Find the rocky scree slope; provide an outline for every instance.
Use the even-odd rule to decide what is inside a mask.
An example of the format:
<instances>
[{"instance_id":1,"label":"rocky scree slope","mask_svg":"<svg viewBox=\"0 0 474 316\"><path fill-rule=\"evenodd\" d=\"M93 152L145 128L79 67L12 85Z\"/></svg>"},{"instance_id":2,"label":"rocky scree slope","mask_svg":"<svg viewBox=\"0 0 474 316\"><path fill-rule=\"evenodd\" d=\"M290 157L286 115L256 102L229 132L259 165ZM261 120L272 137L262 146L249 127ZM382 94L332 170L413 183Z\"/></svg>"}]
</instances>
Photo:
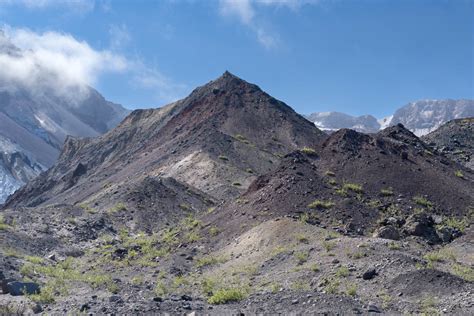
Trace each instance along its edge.
<instances>
[{"instance_id":1,"label":"rocky scree slope","mask_svg":"<svg viewBox=\"0 0 474 316\"><path fill-rule=\"evenodd\" d=\"M244 191L257 175L273 170L278 164L282 156L295 149L306 146L314 146L327 136L309 122L294 112L290 107L266 94L255 85L248 83L228 73L193 91L187 98L156 110L135 110L120 125L103 136L96 138L77 139L71 137L66 140L63 151L56 164L46 173L20 190L6 202L6 207L61 203L72 204L88 200L93 201L98 192L113 190L114 186L127 182L140 181L145 175L175 178L204 192L219 200L237 196Z\"/></svg>"},{"instance_id":2,"label":"rocky scree slope","mask_svg":"<svg viewBox=\"0 0 474 316\"><path fill-rule=\"evenodd\" d=\"M465 118L461 119L453 120L443 125L436 130L422 137L422 139L436 150L442 153L451 159L460 163L470 169L474 169L474 118Z\"/></svg>"}]
</instances>

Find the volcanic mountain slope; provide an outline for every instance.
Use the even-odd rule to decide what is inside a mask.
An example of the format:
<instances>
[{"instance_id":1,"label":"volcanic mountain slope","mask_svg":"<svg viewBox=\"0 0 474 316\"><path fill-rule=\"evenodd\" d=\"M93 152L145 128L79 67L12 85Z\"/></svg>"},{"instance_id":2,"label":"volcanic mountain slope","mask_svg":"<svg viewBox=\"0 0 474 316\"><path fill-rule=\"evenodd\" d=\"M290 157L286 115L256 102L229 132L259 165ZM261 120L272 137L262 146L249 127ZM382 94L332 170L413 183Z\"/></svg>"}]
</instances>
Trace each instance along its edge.
<instances>
[{"instance_id":1,"label":"volcanic mountain slope","mask_svg":"<svg viewBox=\"0 0 474 316\"><path fill-rule=\"evenodd\" d=\"M80 139L69 138L56 165L43 175L18 192L6 203L7 207L57 203L93 202L99 191L113 190L114 186L139 180L146 176L169 176L194 187L218 199L233 197L244 191L257 175L273 170L282 156L293 150L307 146L314 146L326 136L309 122L294 112L290 107L266 94L255 85L250 84L226 72L223 76L193 91L187 98L156 110L138 110L131 113L117 128L98 138Z\"/></svg>"},{"instance_id":2,"label":"volcanic mountain slope","mask_svg":"<svg viewBox=\"0 0 474 316\"><path fill-rule=\"evenodd\" d=\"M396 125L373 135L368 135L349 130L341 130L333 134L314 152L295 152L285 157L278 169L257 179L241 197L216 215L225 218L229 239L233 236L230 231L240 232L242 223L249 223L258 218L267 220L279 216L290 216L296 218L304 218L312 222L335 228L339 231L355 234L369 234L390 217L397 219L396 234L400 235L398 231L411 214L426 212L446 217L468 218L474 209L474 175L472 171L463 167L441 155L430 152L429 147L401 125ZM425 235L433 242L440 241L437 236ZM456 175L460 169L464 173L463 178Z\"/></svg>"},{"instance_id":3,"label":"volcanic mountain slope","mask_svg":"<svg viewBox=\"0 0 474 316\"><path fill-rule=\"evenodd\" d=\"M448 122L429 134L422 137L423 141L434 147L434 148L447 156L451 159L458 162L471 169L474 169L474 118L467 118L463 119L459 119Z\"/></svg>"},{"instance_id":4,"label":"volcanic mountain slope","mask_svg":"<svg viewBox=\"0 0 474 316\"><path fill-rule=\"evenodd\" d=\"M195 90L189 97L158 110L133 111L115 130L95 139L69 139L57 164L45 174L15 194L0 212L0 260L5 278L34 280L41 288L40 294L25 296L0 295L0 313L22 312L116 314L202 313L219 315L226 314L355 313L385 312L389 314L445 312L455 314L474 313L473 257L465 254L473 253L472 209L474 192L472 171L435 152L402 126L395 126L371 136L344 129L327 137L306 120L253 85L226 73L221 78ZM455 175L457 169L464 173L463 179Z\"/></svg>"}]
</instances>

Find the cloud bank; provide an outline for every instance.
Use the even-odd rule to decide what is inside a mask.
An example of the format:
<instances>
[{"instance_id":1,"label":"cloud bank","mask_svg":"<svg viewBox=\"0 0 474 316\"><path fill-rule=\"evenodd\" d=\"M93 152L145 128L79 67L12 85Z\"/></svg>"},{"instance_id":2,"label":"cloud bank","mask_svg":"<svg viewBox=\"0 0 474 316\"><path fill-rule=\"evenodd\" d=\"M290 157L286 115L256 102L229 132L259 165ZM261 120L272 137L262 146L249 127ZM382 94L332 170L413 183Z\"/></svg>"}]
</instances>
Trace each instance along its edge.
<instances>
[{"instance_id":1,"label":"cloud bank","mask_svg":"<svg viewBox=\"0 0 474 316\"><path fill-rule=\"evenodd\" d=\"M176 100L184 89L182 85L176 84L170 79L160 73L156 67L150 67L137 57L129 58L119 52L122 45L126 44L131 38L125 25L110 26L110 48L102 50L93 49L87 42L76 39L72 35L53 31L37 33L27 29L4 26L4 32L0 31L0 90L17 91L21 89L38 96L46 94L52 94L64 98L71 102L77 102L88 96L89 86L94 86L104 74L111 73L125 76L124 81L129 83L132 88L138 89L151 90L160 102L168 102Z\"/></svg>"},{"instance_id":2,"label":"cloud bank","mask_svg":"<svg viewBox=\"0 0 474 316\"><path fill-rule=\"evenodd\" d=\"M37 94L52 89L58 95L66 95L72 92L85 91L85 86L95 84L99 76L106 72L122 72L127 70L128 62L124 57L107 50L95 50L87 43L76 39L70 35L56 32L47 32L39 34L26 29L16 29L6 26L4 34L0 34L0 80L4 89L13 89L20 87Z\"/></svg>"}]
</instances>

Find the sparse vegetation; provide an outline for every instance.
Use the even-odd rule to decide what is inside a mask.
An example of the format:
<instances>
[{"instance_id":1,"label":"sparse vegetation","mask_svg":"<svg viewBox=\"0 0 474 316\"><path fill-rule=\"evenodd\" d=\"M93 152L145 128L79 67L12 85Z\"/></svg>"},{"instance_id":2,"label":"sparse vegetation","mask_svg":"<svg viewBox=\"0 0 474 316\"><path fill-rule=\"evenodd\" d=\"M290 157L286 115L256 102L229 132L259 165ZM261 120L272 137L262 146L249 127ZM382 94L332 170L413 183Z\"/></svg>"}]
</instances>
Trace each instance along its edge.
<instances>
[{"instance_id":1,"label":"sparse vegetation","mask_svg":"<svg viewBox=\"0 0 474 316\"><path fill-rule=\"evenodd\" d=\"M215 236L217 236L218 235L220 231L217 227L214 226L209 229L209 234L214 237Z\"/></svg>"},{"instance_id":2,"label":"sparse vegetation","mask_svg":"<svg viewBox=\"0 0 474 316\"><path fill-rule=\"evenodd\" d=\"M311 265L309 269L314 272L319 272L320 270L320 266L317 264L315 263Z\"/></svg>"},{"instance_id":3,"label":"sparse vegetation","mask_svg":"<svg viewBox=\"0 0 474 316\"><path fill-rule=\"evenodd\" d=\"M228 161L229 160L227 156L223 155L219 155L218 158L219 159L224 161Z\"/></svg>"},{"instance_id":4,"label":"sparse vegetation","mask_svg":"<svg viewBox=\"0 0 474 316\"><path fill-rule=\"evenodd\" d=\"M464 175L461 170L456 170L455 172L455 176L460 178L464 179Z\"/></svg>"},{"instance_id":5,"label":"sparse vegetation","mask_svg":"<svg viewBox=\"0 0 474 316\"><path fill-rule=\"evenodd\" d=\"M381 189L380 195L381 193L381 195L386 197L390 196L393 196L394 193L392 188L388 188L384 189Z\"/></svg>"},{"instance_id":6,"label":"sparse vegetation","mask_svg":"<svg viewBox=\"0 0 474 316\"><path fill-rule=\"evenodd\" d=\"M237 134L233 137L239 141L246 144L250 144L250 143L244 136L240 134Z\"/></svg>"},{"instance_id":7,"label":"sparse vegetation","mask_svg":"<svg viewBox=\"0 0 474 316\"><path fill-rule=\"evenodd\" d=\"M308 237L304 234L298 234L297 233L296 238L299 243L305 243L305 244L309 242L309 241Z\"/></svg>"},{"instance_id":8,"label":"sparse vegetation","mask_svg":"<svg viewBox=\"0 0 474 316\"><path fill-rule=\"evenodd\" d=\"M334 172L330 171L326 171L325 175L326 173L326 175L331 177L335 177L336 175Z\"/></svg>"},{"instance_id":9,"label":"sparse vegetation","mask_svg":"<svg viewBox=\"0 0 474 316\"><path fill-rule=\"evenodd\" d=\"M227 261L227 259L223 257L220 257L208 255L200 258L196 260L196 266L200 268L218 264L223 263Z\"/></svg>"},{"instance_id":10,"label":"sparse vegetation","mask_svg":"<svg viewBox=\"0 0 474 316\"><path fill-rule=\"evenodd\" d=\"M354 183L344 183L342 189L344 189L346 191L351 191L357 193L363 193L363 187L361 185Z\"/></svg>"},{"instance_id":11,"label":"sparse vegetation","mask_svg":"<svg viewBox=\"0 0 474 316\"><path fill-rule=\"evenodd\" d=\"M297 291L306 291L310 290L310 285L307 281L303 280L296 280L291 283L291 289Z\"/></svg>"},{"instance_id":12,"label":"sparse vegetation","mask_svg":"<svg viewBox=\"0 0 474 316\"><path fill-rule=\"evenodd\" d=\"M336 276L340 278L345 278L345 277L349 276L350 273L348 267L344 266L341 267L336 270Z\"/></svg>"},{"instance_id":13,"label":"sparse vegetation","mask_svg":"<svg viewBox=\"0 0 474 316\"><path fill-rule=\"evenodd\" d=\"M323 244L323 246L326 251L326 252L330 252L332 250L336 247L336 243L332 241L323 241L322 246Z\"/></svg>"},{"instance_id":14,"label":"sparse vegetation","mask_svg":"<svg viewBox=\"0 0 474 316\"><path fill-rule=\"evenodd\" d=\"M313 213L304 213L300 215L299 220L304 223L313 224L319 221L319 219L317 215Z\"/></svg>"},{"instance_id":15,"label":"sparse vegetation","mask_svg":"<svg viewBox=\"0 0 474 316\"><path fill-rule=\"evenodd\" d=\"M336 186L337 185L337 181L334 179L330 179L328 182L328 184L333 185L331 186Z\"/></svg>"},{"instance_id":16,"label":"sparse vegetation","mask_svg":"<svg viewBox=\"0 0 474 316\"><path fill-rule=\"evenodd\" d=\"M357 294L357 285L355 284L347 284L346 287L346 294L350 296L356 296Z\"/></svg>"},{"instance_id":17,"label":"sparse vegetation","mask_svg":"<svg viewBox=\"0 0 474 316\"><path fill-rule=\"evenodd\" d=\"M308 147L303 147L300 151L305 154L311 156L315 156L317 155L316 151L312 148Z\"/></svg>"},{"instance_id":18,"label":"sparse vegetation","mask_svg":"<svg viewBox=\"0 0 474 316\"><path fill-rule=\"evenodd\" d=\"M226 288L217 290L208 300L208 303L211 304L217 305L218 304L223 304L231 302L236 302L240 301L244 299L248 296L248 291L245 289L237 287L232 287L234 288Z\"/></svg>"},{"instance_id":19,"label":"sparse vegetation","mask_svg":"<svg viewBox=\"0 0 474 316\"><path fill-rule=\"evenodd\" d=\"M329 201L316 200L314 201L308 205L309 208L316 209L328 209L334 206L335 205L333 202Z\"/></svg>"},{"instance_id":20,"label":"sparse vegetation","mask_svg":"<svg viewBox=\"0 0 474 316\"><path fill-rule=\"evenodd\" d=\"M452 273L465 280L469 282L474 282L474 268L456 263L456 264L453 265L452 269Z\"/></svg>"},{"instance_id":21,"label":"sparse vegetation","mask_svg":"<svg viewBox=\"0 0 474 316\"><path fill-rule=\"evenodd\" d=\"M0 214L0 231L10 229L11 227L11 226L5 223L4 216Z\"/></svg>"},{"instance_id":22,"label":"sparse vegetation","mask_svg":"<svg viewBox=\"0 0 474 316\"><path fill-rule=\"evenodd\" d=\"M400 250L401 248L401 247L398 243L394 242L389 242L388 244L388 248L391 250Z\"/></svg>"},{"instance_id":23,"label":"sparse vegetation","mask_svg":"<svg viewBox=\"0 0 474 316\"><path fill-rule=\"evenodd\" d=\"M114 207L109 210L109 213L115 213L120 211L124 211L128 209L127 208L125 204L121 202L117 203Z\"/></svg>"},{"instance_id":24,"label":"sparse vegetation","mask_svg":"<svg viewBox=\"0 0 474 316\"><path fill-rule=\"evenodd\" d=\"M424 315L434 315L438 314L438 312L436 308L437 304L437 300L432 296L427 296L422 299L419 301L421 312Z\"/></svg>"},{"instance_id":25,"label":"sparse vegetation","mask_svg":"<svg viewBox=\"0 0 474 316\"><path fill-rule=\"evenodd\" d=\"M439 228L444 227L448 227L456 229L463 233L464 233L465 229L469 226L469 220L466 218L459 219L459 218L452 217L448 217L446 218L445 218Z\"/></svg>"},{"instance_id":26,"label":"sparse vegetation","mask_svg":"<svg viewBox=\"0 0 474 316\"><path fill-rule=\"evenodd\" d=\"M433 203L429 201L429 200L422 196L415 196L413 199L414 202L419 205L425 207L429 209L432 209L433 205Z\"/></svg>"},{"instance_id":27,"label":"sparse vegetation","mask_svg":"<svg viewBox=\"0 0 474 316\"><path fill-rule=\"evenodd\" d=\"M300 252L295 252L295 254L294 255L297 260L297 262L300 266L301 265L307 261L309 257L309 253L306 251L298 251Z\"/></svg>"}]
</instances>

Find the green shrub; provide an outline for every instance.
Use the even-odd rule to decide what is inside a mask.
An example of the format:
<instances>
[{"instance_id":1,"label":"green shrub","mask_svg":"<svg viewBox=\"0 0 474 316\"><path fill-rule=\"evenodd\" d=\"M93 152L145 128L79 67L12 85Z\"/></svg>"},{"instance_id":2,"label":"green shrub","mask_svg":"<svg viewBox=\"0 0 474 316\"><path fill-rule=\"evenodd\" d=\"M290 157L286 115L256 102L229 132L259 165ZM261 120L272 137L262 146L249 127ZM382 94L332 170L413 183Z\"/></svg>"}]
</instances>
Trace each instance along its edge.
<instances>
[{"instance_id":1,"label":"green shrub","mask_svg":"<svg viewBox=\"0 0 474 316\"><path fill-rule=\"evenodd\" d=\"M329 201L316 200L314 201L308 205L309 208L316 209L328 209L334 206L335 205L333 202Z\"/></svg>"},{"instance_id":2,"label":"green shrub","mask_svg":"<svg viewBox=\"0 0 474 316\"><path fill-rule=\"evenodd\" d=\"M219 234L220 230L216 227L211 227L209 230L209 234L214 237L215 236L217 236Z\"/></svg>"},{"instance_id":3,"label":"green shrub","mask_svg":"<svg viewBox=\"0 0 474 316\"><path fill-rule=\"evenodd\" d=\"M469 282L474 282L474 268L468 266L464 266L460 264L454 264L452 268L452 270L453 274L454 274L465 280Z\"/></svg>"},{"instance_id":4,"label":"green shrub","mask_svg":"<svg viewBox=\"0 0 474 316\"><path fill-rule=\"evenodd\" d=\"M426 199L425 197L421 196L418 195L413 198L413 201L417 204L425 207L429 209L431 209L433 207L433 203Z\"/></svg>"},{"instance_id":5,"label":"green shrub","mask_svg":"<svg viewBox=\"0 0 474 316\"><path fill-rule=\"evenodd\" d=\"M357 285L355 284L348 284L346 287L346 291L347 295L351 296L355 296L357 293Z\"/></svg>"},{"instance_id":6,"label":"green shrub","mask_svg":"<svg viewBox=\"0 0 474 316\"><path fill-rule=\"evenodd\" d=\"M121 202L117 203L112 209L111 208L109 212L111 213L120 212L118 211L123 211L127 210L127 208L125 204Z\"/></svg>"},{"instance_id":7,"label":"green shrub","mask_svg":"<svg viewBox=\"0 0 474 316\"><path fill-rule=\"evenodd\" d=\"M305 154L311 156L315 156L317 155L316 151L312 148L308 147L303 147L300 151Z\"/></svg>"},{"instance_id":8,"label":"green shrub","mask_svg":"<svg viewBox=\"0 0 474 316\"><path fill-rule=\"evenodd\" d=\"M354 183L344 183L342 188L347 191L352 191L356 193L363 193L363 187L361 185Z\"/></svg>"},{"instance_id":9,"label":"green shrub","mask_svg":"<svg viewBox=\"0 0 474 316\"><path fill-rule=\"evenodd\" d=\"M327 241L323 241L323 243L322 244L326 251L326 252L330 252L332 250L336 247L336 243L335 242Z\"/></svg>"},{"instance_id":10,"label":"green shrub","mask_svg":"<svg viewBox=\"0 0 474 316\"><path fill-rule=\"evenodd\" d=\"M454 217L450 217L444 219L441 226L444 226L454 228L464 233L465 229L469 226L468 218L458 219Z\"/></svg>"},{"instance_id":11,"label":"green shrub","mask_svg":"<svg viewBox=\"0 0 474 316\"><path fill-rule=\"evenodd\" d=\"M308 237L306 235L302 234L297 234L296 237L297 241L301 243L308 243L309 241Z\"/></svg>"},{"instance_id":12,"label":"green shrub","mask_svg":"<svg viewBox=\"0 0 474 316\"><path fill-rule=\"evenodd\" d=\"M381 195L384 196L393 196L394 192L393 194L393 190L392 188L388 188L386 189L381 189Z\"/></svg>"},{"instance_id":13,"label":"green shrub","mask_svg":"<svg viewBox=\"0 0 474 316\"><path fill-rule=\"evenodd\" d=\"M2 215L0 215L0 231L10 229L11 227L11 226L5 223L4 216Z\"/></svg>"},{"instance_id":14,"label":"green shrub","mask_svg":"<svg viewBox=\"0 0 474 316\"><path fill-rule=\"evenodd\" d=\"M235 135L235 137L237 140L246 144L247 144L251 143L242 135L239 134Z\"/></svg>"},{"instance_id":15,"label":"green shrub","mask_svg":"<svg viewBox=\"0 0 474 316\"><path fill-rule=\"evenodd\" d=\"M314 272L318 272L320 271L320 267L319 265L315 263L316 264L312 264L310 267L310 270Z\"/></svg>"},{"instance_id":16,"label":"green shrub","mask_svg":"<svg viewBox=\"0 0 474 316\"><path fill-rule=\"evenodd\" d=\"M203 267L214 265L227 261L226 259L222 257L212 256L209 255L209 256L202 257L196 260L196 265L198 268Z\"/></svg>"},{"instance_id":17,"label":"green shrub","mask_svg":"<svg viewBox=\"0 0 474 316\"><path fill-rule=\"evenodd\" d=\"M340 278L349 276L350 273L348 268L344 266L341 267L336 270L336 276Z\"/></svg>"},{"instance_id":18,"label":"green shrub","mask_svg":"<svg viewBox=\"0 0 474 316\"><path fill-rule=\"evenodd\" d=\"M464 178L464 175L461 170L456 170L455 172L455 176L460 178Z\"/></svg>"},{"instance_id":19,"label":"green shrub","mask_svg":"<svg viewBox=\"0 0 474 316\"><path fill-rule=\"evenodd\" d=\"M246 298L248 295L247 291L241 288L237 288L233 287L235 288L226 288L218 290L208 299L208 303L213 305L220 304L225 304L231 302L237 302L242 300Z\"/></svg>"},{"instance_id":20,"label":"green shrub","mask_svg":"<svg viewBox=\"0 0 474 316\"><path fill-rule=\"evenodd\" d=\"M309 254L310 253L301 251L302 252L295 252L295 254L294 255L297 260L298 264L301 265L307 261L309 257Z\"/></svg>"}]
</instances>

